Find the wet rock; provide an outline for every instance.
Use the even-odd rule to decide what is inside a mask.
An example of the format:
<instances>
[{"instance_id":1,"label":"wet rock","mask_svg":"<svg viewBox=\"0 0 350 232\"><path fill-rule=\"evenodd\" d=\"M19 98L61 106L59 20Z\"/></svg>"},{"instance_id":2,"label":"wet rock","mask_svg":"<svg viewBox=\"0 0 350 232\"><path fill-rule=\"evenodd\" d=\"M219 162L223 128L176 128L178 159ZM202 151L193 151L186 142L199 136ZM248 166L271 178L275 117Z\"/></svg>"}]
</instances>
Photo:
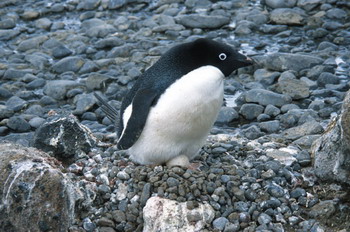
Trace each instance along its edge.
<instances>
[{"instance_id":1,"label":"wet rock","mask_svg":"<svg viewBox=\"0 0 350 232\"><path fill-rule=\"evenodd\" d=\"M312 156L314 159L314 163L315 173L319 178L324 180L339 181L343 183L350 183L348 176L349 176L349 157L348 152L349 148L350 134L349 124L350 120L350 115L349 111L350 107L350 93L348 92L344 100L341 112L342 113L332 120L331 120L326 129L324 134L318 139L314 143L311 149Z\"/></svg>"},{"instance_id":2,"label":"wet rock","mask_svg":"<svg viewBox=\"0 0 350 232\"><path fill-rule=\"evenodd\" d=\"M83 59L79 57L74 56L72 57L66 57L62 59L55 63L52 67L53 71L57 73L63 73L68 71L77 72L78 72L81 67L83 66L84 62L84 60Z\"/></svg>"},{"instance_id":3,"label":"wet rock","mask_svg":"<svg viewBox=\"0 0 350 232\"><path fill-rule=\"evenodd\" d=\"M272 54L267 56L267 57L263 62L266 68L273 70L279 71L283 71L292 70L297 71L297 72L304 69L310 68L315 65L323 63L323 59L320 58L315 56L309 55L294 54L284 53L274 53Z\"/></svg>"},{"instance_id":4,"label":"wet rock","mask_svg":"<svg viewBox=\"0 0 350 232\"><path fill-rule=\"evenodd\" d=\"M304 23L305 17L305 13L301 10L292 9L286 8L280 8L272 11L271 11L270 15L270 19L273 23L285 25L303 25Z\"/></svg>"},{"instance_id":5,"label":"wet rock","mask_svg":"<svg viewBox=\"0 0 350 232\"><path fill-rule=\"evenodd\" d=\"M198 207L191 210L188 209L185 202L183 203L179 203L173 200L163 199L159 197L151 197L147 202L143 210L144 226L144 231L178 231L176 230L185 231L199 231L203 229L206 224L210 224L214 218L214 212L212 208L209 204L205 203L199 203ZM194 218L187 215L197 215L196 221L189 221L188 218Z\"/></svg>"},{"instance_id":6,"label":"wet rock","mask_svg":"<svg viewBox=\"0 0 350 232\"><path fill-rule=\"evenodd\" d=\"M239 112L245 118L248 120L252 120L257 118L264 110L264 107L260 105L256 104L243 104Z\"/></svg>"},{"instance_id":7,"label":"wet rock","mask_svg":"<svg viewBox=\"0 0 350 232\"><path fill-rule=\"evenodd\" d=\"M45 123L36 130L33 140L33 146L47 152L52 152L54 156L62 160L67 160L67 158L71 158L78 157L90 151L90 149L97 143L91 132L88 128L80 124L74 116L70 115L65 116L53 116Z\"/></svg>"},{"instance_id":8,"label":"wet rock","mask_svg":"<svg viewBox=\"0 0 350 232\"><path fill-rule=\"evenodd\" d=\"M259 104L265 106L269 105L278 106L280 107L291 102L291 98L288 96L281 94L274 93L274 92L262 89L252 89L245 93L244 97L246 102L258 103Z\"/></svg>"},{"instance_id":9,"label":"wet rock","mask_svg":"<svg viewBox=\"0 0 350 232\"><path fill-rule=\"evenodd\" d=\"M178 16L175 18L176 22L186 27L195 28L203 28L212 29L219 28L227 24L229 24L230 20L230 18L222 16L209 16L193 14L191 15L184 15Z\"/></svg>"},{"instance_id":10,"label":"wet rock","mask_svg":"<svg viewBox=\"0 0 350 232\"><path fill-rule=\"evenodd\" d=\"M0 169L2 174L0 177L0 190L2 198L0 205L0 212L2 216L0 227L0 231L23 231L23 229L30 231L68 231L68 228L73 224L75 217L76 201L82 197L79 191L71 181L61 171L59 166L57 167L50 156L33 148L26 148L16 145L6 143L0 145Z\"/></svg>"}]
</instances>

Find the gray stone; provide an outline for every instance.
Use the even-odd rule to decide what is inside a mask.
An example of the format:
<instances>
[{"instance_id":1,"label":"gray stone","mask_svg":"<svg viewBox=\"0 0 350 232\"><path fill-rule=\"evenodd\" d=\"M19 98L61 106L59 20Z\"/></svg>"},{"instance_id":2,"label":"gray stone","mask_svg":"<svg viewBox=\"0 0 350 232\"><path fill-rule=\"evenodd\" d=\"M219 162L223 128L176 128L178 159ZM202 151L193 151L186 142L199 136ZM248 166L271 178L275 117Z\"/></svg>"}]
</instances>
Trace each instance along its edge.
<instances>
[{"instance_id":1,"label":"gray stone","mask_svg":"<svg viewBox=\"0 0 350 232\"><path fill-rule=\"evenodd\" d=\"M338 29L342 27L343 25L344 24L334 21L330 21L332 22L326 22L321 26L327 30L333 31Z\"/></svg>"},{"instance_id":2,"label":"gray stone","mask_svg":"<svg viewBox=\"0 0 350 232\"><path fill-rule=\"evenodd\" d=\"M262 25L259 29L261 31L268 34L274 34L285 31L288 27L285 25L275 25L266 24Z\"/></svg>"},{"instance_id":3,"label":"gray stone","mask_svg":"<svg viewBox=\"0 0 350 232\"><path fill-rule=\"evenodd\" d=\"M320 58L315 56L309 55L296 54L284 53L273 53L269 55L268 55L264 61L263 62L266 68L273 70L284 72L283 71L291 70L299 72L301 70L305 69L310 68L315 65L323 63L323 59Z\"/></svg>"},{"instance_id":4,"label":"gray stone","mask_svg":"<svg viewBox=\"0 0 350 232\"><path fill-rule=\"evenodd\" d=\"M48 228L53 231L69 231L69 227L75 222L75 207L80 207L75 203L79 200L82 200L82 194L75 186L70 179L65 176L62 172L63 168L60 164L55 162L48 154L30 147L25 148L21 146L3 142L0 146L0 171L2 174L0 177L0 190L2 197L0 212L2 216L0 226L0 231L23 231L25 227L25 231L48 231Z\"/></svg>"},{"instance_id":5,"label":"gray stone","mask_svg":"<svg viewBox=\"0 0 350 232\"><path fill-rule=\"evenodd\" d=\"M304 11L300 10L285 8L281 8L277 9L274 9L274 10L270 12L270 19L273 23L277 24L288 25L303 25L305 20L305 15Z\"/></svg>"},{"instance_id":6,"label":"gray stone","mask_svg":"<svg viewBox=\"0 0 350 232\"><path fill-rule=\"evenodd\" d=\"M11 80L17 80L22 78L27 74L32 72L32 70L23 70L13 69L10 69L6 70L3 76L4 79Z\"/></svg>"},{"instance_id":7,"label":"gray stone","mask_svg":"<svg viewBox=\"0 0 350 232\"><path fill-rule=\"evenodd\" d=\"M34 128L39 128L46 120L40 117L35 117L29 120L29 122L30 126Z\"/></svg>"},{"instance_id":8,"label":"gray stone","mask_svg":"<svg viewBox=\"0 0 350 232\"><path fill-rule=\"evenodd\" d=\"M7 99L13 96L13 94L9 91L6 89L2 87L0 87L0 99Z\"/></svg>"},{"instance_id":9,"label":"gray stone","mask_svg":"<svg viewBox=\"0 0 350 232\"><path fill-rule=\"evenodd\" d=\"M272 72L268 70L264 69L257 69L254 73L254 78L257 82L258 81L264 85L269 86L273 84L276 81L280 74L279 72Z\"/></svg>"},{"instance_id":10,"label":"gray stone","mask_svg":"<svg viewBox=\"0 0 350 232\"><path fill-rule=\"evenodd\" d=\"M242 116L248 120L252 120L257 118L262 112L263 114L264 108L264 107L260 105L256 104L243 104L239 112Z\"/></svg>"},{"instance_id":11,"label":"gray stone","mask_svg":"<svg viewBox=\"0 0 350 232\"><path fill-rule=\"evenodd\" d=\"M320 133L324 132L324 131L323 127L319 123L314 120L310 120L312 121L308 121L302 125L287 129L282 134L285 138L295 140L303 136L308 135L320 134Z\"/></svg>"},{"instance_id":12,"label":"gray stone","mask_svg":"<svg viewBox=\"0 0 350 232\"><path fill-rule=\"evenodd\" d=\"M327 72L322 72L317 80L317 82L318 86L323 87L327 84L339 84L340 82L339 78L335 75L331 73Z\"/></svg>"},{"instance_id":13,"label":"gray stone","mask_svg":"<svg viewBox=\"0 0 350 232\"><path fill-rule=\"evenodd\" d=\"M102 20L100 19L94 18L92 19L86 20L83 22L81 26L85 32L88 37L94 37L103 38L112 33L116 32L116 28L112 25L108 24Z\"/></svg>"},{"instance_id":14,"label":"gray stone","mask_svg":"<svg viewBox=\"0 0 350 232\"><path fill-rule=\"evenodd\" d=\"M72 57L66 57L62 59L55 63L52 67L53 71L57 73L63 73L68 71L77 72L78 72L81 67L82 67L84 63L84 59L74 56Z\"/></svg>"},{"instance_id":15,"label":"gray stone","mask_svg":"<svg viewBox=\"0 0 350 232\"><path fill-rule=\"evenodd\" d=\"M220 125L226 125L233 121L238 119L239 117L239 116L238 112L231 107L222 107L220 110L219 114L215 123L215 124Z\"/></svg>"},{"instance_id":16,"label":"gray stone","mask_svg":"<svg viewBox=\"0 0 350 232\"><path fill-rule=\"evenodd\" d=\"M323 3L323 0L298 0L298 2L297 6L302 8L308 11L309 11L315 8L319 5Z\"/></svg>"},{"instance_id":17,"label":"gray stone","mask_svg":"<svg viewBox=\"0 0 350 232\"><path fill-rule=\"evenodd\" d=\"M2 105L0 105L0 119L8 118L12 116L14 113L14 111L10 109L6 106Z\"/></svg>"},{"instance_id":18,"label":"gray stone","mask_svg":"<svg viewBox=\"0 0 350 232\"><path fill-rule=\"evenodd\" d=\"M39 116L43 116L44 112L44 110L40 105L36 104L32 105L24 112L27 114Z\"/></svg>"},{"instance_id":19,"label":"gray stone","mask_svg":"<svg viewBox=\"0 0 350 232\"><path fill-rule=\"evenodd\" d=\"M246 102L258 103L259 104L264 106L271 105L277 106L280 107L291 102L292 100L289 96L281 94L274 93L274 92L262 89L252 89L245 93L244 97Z\"/></svg>"},{"instance_id":20,"label":"gray stone","mask_svg":"<svg viewBox=\"0 0 350 232\"><path fill-rule=\"evenodd\" d=\"M50 19L46 18L41 18L35 21L35 26L40 29L49 30L50 30L51 24L52 26L52 21Z\"/></svg>"},{"instance_id":21,"label":"gray stone","mask_svg":"<svg viewBox=\"0 0 350 232\"><path fill-rule=\"evenodd\" d=\"M7 123L7 125L8 127L16 132L26 132L30 131L31 127L30 125L23 117L19 116L14 116L10 117Z\"/></svg>"},{"instance_id":22,"label":"gray stone","mask_svg":"<svg viewBox=\"0 0 350 232\"><path fill-rule=\"evenodd\" d=\"M345 10L337 8L331 8L333 9L329 9L326 13L326 16L331 19L345 19L348 15L348 14Z\"/></svg>"},{"instance_id":23,"label":"gray stone","mask_svg":"<svg viewBox=\"0 0 350 232\"><path fill-rule=\"evenodd\" d=\"M88 94L80 94L75 96L73 102L76 106L76 108L73 112L73 114L77 115L81 115L87 111L89 111L94 106L97 101L92 92Z\"/></svg>"},{"instance_id":24,"label":"gray stone","mask_svg":"<svg viewBox=\"0 0 350 232\"><path fill-rule=\"evenodd\" d=\"M57 46L52 49L52 56L55 58L59 59L64 57L69 56L73 53L72 51L62 44L62 45Z\"/></svg>"},{"instance_id":25,"label":"gray stone","mask_svg":"<svg viewBox=\"0 0 350 232\"><path fill-rule=\"evenodd\" d=\"M70 90L81 86L82 85L74 81L66 80L54 80L52 81L48 81L45 86L44 89L44 93L49 96L57 100L61 100L65 99L67 92Z\"/></svg>"},{"instance_id":26,"label":"gray stone","mask_svg":"<svg viewBox=\"0 0 350 232\"><path fill-rule=\"evenodd\" d=\"M264 113L270 116L274 117L280 114L281 112L281 110L275 106L271 105L267 105L265 108Z\"/></svg>"},{"instance_id":27,"label":"gray stone","mask_svg":"<svg viewBox=\"0 0 350 232\"><path fill-rule=\"evenodd\" d=\"M223 231L225 227L225 226L228 222L228 219L224 217L220 217L216 219L213 222L213 228L219 230L219 231Z\"/></svg>"},{"instance_id":28,"label":"gray stone","mask_svg":"<svg viewBox=\"0 0 350 232\"><path fill-rule=\"evenodd\" d=\"M110 76L105 74L95 73L91 73L86 80L85 84L88 90L92 91L93 90L106 88L106 85L113 80L113 77Z\"/></svg>"},{"instance_id":29,"label":"gray stone","mask_svg":"<svg viewBox=\"0 0 350 232\"><path fill-rule=\"evenodd\" d=\"M333 43L326 41L321 42L318 46L318 50L320 50L320 51L325 49L329 49L329 48L333 50L339 49L338 48L338 46Z\"/></svg>"},{"instance_id":30,"label":"gray stone","mask_svg":"<svg viewBox=\"0 0 350 232\"><path fill-rule=\"evenodd\" d=\"M178 16L175 18L176 22L186 27L195 28L201 28L212 29L219 28L225 25L230 23L230 18L222 16L209 16L193 14L191 15L184 15Z\"/></svg>"},{"instance_id":31,"label":"gray stone","mask_svg":"<svg viewBox=\"0 0 350 232\"><path fill-rule=\"evenodd\" d=\"M12 96L14 97L9 98L6 102L7 109L13 111L19 111L23 109L27 105L27 101L23 100L23 99L16 96Z\"/></svg>"},{"instance_id":32,"label":"gray stone","mask_svg":"<svg viewBox=\"0 0 350 232\"><path fill-rule=\"evenodd\" d=\"M289 72L290 71L286 71L284 72L283 72L278 80L278 85L277 89L282 93L289 96L294 100L298 100L300 99L307 98L310 94L309 88L307 84L303 81L296 78L293 73Z\"/></svg>"},{"instance_id":33,"label":"gray stone","mask_svg":"<svg viewBox=\"0 0 350 232\"><path fill-rule=\"evenodd\" d=\"M116 37L111 37L103 39L102 39L98 41L95 45L95 47L101 49L112 48L118 46L120 46L124 44L124 41Z\"/></svg>"},{"instance_id":34,"label":"gray stone","mask_svg":"<svg viewBox=\"0 0 350 232\"><path fill-rule=\"evenodd\" d=\"M265 4L270 7L275 9L278 8L291 8L295 6L297 2L297 0L265 0Z\"/></svg>"},{"instance_id":35,"label":"gray stone","mask_svg":"<svg viewBox=\"0 0 350 232\"><path fill-rule=\"evenodd\" d=\"M298 198L301 196L306 196L306 191L303 189L299 187L298 187L294 189L290 192L290 197L297 199Z\"/></svg>"},{"instance_id":36,"label":"gray stone","mask_svg":"<svg viewBox=\"0 0 350 232\"><path fill-rule=\"evenodd\" d=\"M16 23L14 19L8 18L10 19L5 19L0 21L0 29L12 29L16 27Z\"/></svg>"},{"instance_id":37,"label":"gray stone","mask_svg":"<svg viewBox=\"0 0 350 232\"><path fill-rule=\"evenodd\" d=\"M280 127L280 122L278 120L275 120L271 121L263 122L259 123L259 127L260 127L262 131L270 133L274 133L279 131Z\"/></svg>"},{"instance_id":38,"label":"gray stone","mask_svg":"<svg viewBox=\"0 0 350 232\"><path fill-rule=\"evenodd\" d=\"M78 10L92 10L96 8L100 5L101 0L84 0L80 2L77 7Z\"/></svg>"},{"instance_id":39,"label":"gray stone","mask_svg":"<svg viewBox=\"0 0 350 232\"><path fill-rule=\"evenodd\" d=\"M321 136L319 135L308 135L304 136L294 141L293 143L298 145L299 146L304 149L310 149L314 141L315 141Z\"/></svg>"},{"instance_id":40,"label":"gray stone","mask_svg":"<svg viewBox=\"0 0 350 232\"><path fill-rule=\"evenodd\" d=\"M254 126L251 126L246 129L242 130L242 133L246 138L251 139L256 139L264 135L256 125L252 125Z\"/></svg>"},{"instance_id":41,"label":"gray stone","mask_svg":"<svg viewBox=\"0 0 350 232\"><path fill-rule=\"evenodd\" d=\"M6 41L10 40L15 37L19 34L20 34L20 31L15 29L0 29L0 41Z\"/></svg>"},{"instance_id":42,"label":"gray stone","mask_svg":"<svg viewBox=\"0 0 350 232\"><path fill-rule=\"evenodd\" d=\"M258 218L258 221L260 225L264 225L269 224L272 220L272 219L269 215L265 213L261 213Z\"/></svg>"}]
</instances>

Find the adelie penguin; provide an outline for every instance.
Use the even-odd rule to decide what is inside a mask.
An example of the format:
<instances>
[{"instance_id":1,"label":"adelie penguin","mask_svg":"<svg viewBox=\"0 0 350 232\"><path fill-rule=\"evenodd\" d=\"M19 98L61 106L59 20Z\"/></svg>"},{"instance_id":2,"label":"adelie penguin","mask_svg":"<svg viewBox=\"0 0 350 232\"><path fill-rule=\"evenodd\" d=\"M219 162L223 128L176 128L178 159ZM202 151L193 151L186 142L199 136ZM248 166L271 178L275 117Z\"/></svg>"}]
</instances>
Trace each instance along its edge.
<instances>
[{"instance_id":1,"label":"adelie penguin","mask_svg":"<svg viewBox=\"0 0 350 232\"><path fill-rule=\"evenodd\" d=\"M117 132L119 139L117 145L119 149L126 150L131 159L136 163L148 165L166 164L170 166L188 166L190 160L194 158L205 143L208 135L217 117L223 103L224 85L224 78L230 75L234 70L252 64L252 60L234 50L231 46L213 40L201 38L191 42L178 45L168 51L152 66L140 76L122 101ZM117 111L96 95L106 112L112 118L117 118Z\"/></svg>"}]
</instances>

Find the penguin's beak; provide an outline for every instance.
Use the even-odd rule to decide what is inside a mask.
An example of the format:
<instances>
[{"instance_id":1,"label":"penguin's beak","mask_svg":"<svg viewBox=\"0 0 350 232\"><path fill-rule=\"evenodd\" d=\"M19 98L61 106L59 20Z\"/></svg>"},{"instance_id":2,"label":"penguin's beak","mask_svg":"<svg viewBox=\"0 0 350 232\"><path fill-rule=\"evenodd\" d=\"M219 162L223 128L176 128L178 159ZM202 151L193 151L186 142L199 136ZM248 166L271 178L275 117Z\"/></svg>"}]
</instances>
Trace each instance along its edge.
<instances>
[{"instance_id":1,"label":"penguin's beak","mask_svg":"<svg viewBox=\"0 0 350 232\"><path fill-rule=\"evenodd\" d=\"M249 57L246 57L245 55L244 59L241 59L240 62L242 65L242 67L248 66L252 65L256 63L253 58Z\"/></svg>"}]
</instances>

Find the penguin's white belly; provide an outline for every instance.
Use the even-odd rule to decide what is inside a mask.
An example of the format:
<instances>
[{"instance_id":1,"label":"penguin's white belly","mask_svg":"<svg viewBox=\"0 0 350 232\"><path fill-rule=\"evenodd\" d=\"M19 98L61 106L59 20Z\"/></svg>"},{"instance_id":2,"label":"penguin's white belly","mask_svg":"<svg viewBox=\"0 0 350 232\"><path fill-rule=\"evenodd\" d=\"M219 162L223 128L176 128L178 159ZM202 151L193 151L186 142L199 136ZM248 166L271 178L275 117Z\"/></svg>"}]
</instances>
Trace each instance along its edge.
<instances>
[{"instance_id":1,"label":"penguin's white belly","mask_svg":"<svg viewBox=\"0 0 350 232\"><path fill-rule=\"evenodd\" d=\"M208 134L216 119L223 102L223 81L224 75L218 68L211 66L204 66L193 71L184 76L171 85L161 96L155 106L151 108L144 128L139 138L132 147L127 150L132 160L141 164L159 164L164 163L180 155L184 155L191 159L196 155L205 142Z\"/></svg>"}]
</instances>

